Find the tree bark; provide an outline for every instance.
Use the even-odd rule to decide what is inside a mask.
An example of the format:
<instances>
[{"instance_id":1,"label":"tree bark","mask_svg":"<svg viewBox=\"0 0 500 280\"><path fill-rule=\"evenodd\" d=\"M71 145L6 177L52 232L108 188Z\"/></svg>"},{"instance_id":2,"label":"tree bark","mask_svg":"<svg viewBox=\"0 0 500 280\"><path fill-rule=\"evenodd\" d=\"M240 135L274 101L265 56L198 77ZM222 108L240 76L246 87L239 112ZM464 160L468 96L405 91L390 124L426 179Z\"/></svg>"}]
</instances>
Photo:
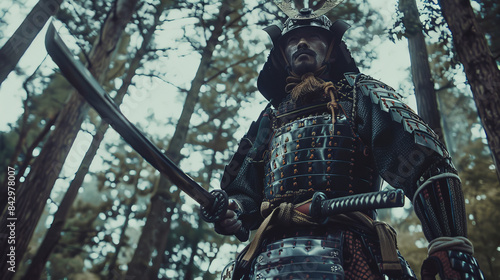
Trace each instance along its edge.
<instances>
[{"instance_id":1,"label":"tree bark","mask_svg":"<svg viewBox=\"0 0 500 280\"><path fill-rule=\"evenodd\" d=\"M56 127L45 144L40 154L33 164L25 182L16 189L16 205L15 213L4 211L0 221L1 233L11 233L7 225L14 223L9 218L16 217L15 226L15 244L0 243L0 252L15 251L16 268L27 250L29 242L54 184L62 168L63 164L81 126L89 107L83 101L82 97L74 91L58 117L55 125ZM119 0L114 5L102 27L100 35L90 54L90 72L101 83L106 70L109 66L111 55L125 27L130 20L138 0L129 1ZM1 254L0 259L0 275L9 280L15 274L8 270L11 266L7 261L7 254ZM13 244L14 250L10 249Z\"/></svg>"},{"instance_id":2,"label":"tree bark","mask_svg":"<svg viewBox=\"0 0 500 280\"><path fill-rule=\"evenodd\" d=\"M3 61L0 65L0 86L8 75L15 67L27 49L50 17L56 14L59 9L59 7L63 0L40 0L34 7L27 16L15 32L0 50L0 61Z\"/></svg>"},{"instance_id":3,"label":"tree bark","mask_svg":"<svg viewBox=\"0 0 500 280\"><path fill-rule=\"evenodd\" d=\"M55 247L58 243L61 237L61 233L65 224L67 218L67 214L71 207L78 193L78 191L89 169L89 167L99 147L104 135L103 131L105 131L109 125L104 123L100 125L96 134L93 138L89 149L86 153L73 180L59 205L58 209L54 215L54 219L35 255L31 260L31 263L26 272L23 279L27 280L32 279L39 279L42 273L50 255Z\"/></svg>"},{"instance_id":4,"label":"tree bark","mask_svg":"<svg viewBox=\"0 0 500 280\"><path fill-rule=\"evenodd\" d=\"M146 270L149 275L154 275L155 278L157 274L149 268L149 264L153 251L156 249L158 253L156 258L162 258L165 250L166 242L168 235L164 230L168 221L162 218L169 215L166 211L170 197L170 188L171 184L165 176L161 176L157 192L152 196L150 210L136 250L128 268L127 277L137 277L139 280ZM205 79L216 45L219 44L219 38L223 31L226 16L231 13L229 0L225 0L221 4L217 20L214 25L214 29L203 50L200 64L190 88L187 94L183 109L172 138L167 149L166 154L175 164L179 164L181 157L180 152L185 142L189 128L189 124L199 97L199 93L201 86L205 83Z\"/></svg>"},{"instance_id":5,"label":"tree bark","mask_svg":"<svg viewBox=\"0 0 500 280\"><path fill-rule=\"evenodd\" d=\"M428 54L424 37L422 24L419 17L419 12L415 0L399 0L399 10L404 14L403 21L405 28L405 34L407 38L411 64L411 69L412 79L414 86L418 112L419 115L439 137L442 143L445 144L445 140L443 130L441 124L441 117L439 111L434 84L431 73L428 58Z\"/></svg>"},{"instance_id":6,"label":"tree bark","mask_svg":"<svg viewBox=\"0 0 500 280\"><path fill-rule=\"evenodd\" d=\"M469 0L441 0L439 1L443 15L452 33L454 46L458 55L460 62L463 64L467 78L471 88L478 112L480 118L485 131L496 169L498 178L500 179L500 80L500 71L492 55L483 32L477 22Z\"/></svg>"},{"instance_id":7,"label":"tree bark","mask_svg":"<svg viewBox=\"0 0 500 280\"><path fill-rule=\"evenodd\" d=\"M132 212L132 207L135 203L134 197L136 196L138 189L138 184L140 176L140 173L137 173L134 178L133 185L134 183L134 192L131 197L129 202L127 203L125 213L125 220L122 226L118 244L116 244L114 254L110 261L108 269L108 280L114 280L116 277L116 275L121 275L119 268L117 268L117 264L119 256L121 249L126 243L125 238L126 231L128 228ZM139 167L143 165L144 160L141 158Z\"/></svg>"}]
</instances>

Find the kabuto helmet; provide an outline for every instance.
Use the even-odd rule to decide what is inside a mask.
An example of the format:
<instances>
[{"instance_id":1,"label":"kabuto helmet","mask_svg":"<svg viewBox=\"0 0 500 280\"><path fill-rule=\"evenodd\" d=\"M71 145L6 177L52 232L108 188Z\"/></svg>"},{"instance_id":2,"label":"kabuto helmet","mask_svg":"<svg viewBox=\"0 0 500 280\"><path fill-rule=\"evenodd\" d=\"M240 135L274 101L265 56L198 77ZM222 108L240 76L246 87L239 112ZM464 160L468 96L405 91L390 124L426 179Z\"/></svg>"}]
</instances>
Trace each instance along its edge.
<instances>
[{"instance_id":1,"label":"kabuto helmet","mask_svg":"<svg viewBox=\"0 0 500 280\"><path fill-rule=\"evenodd\" d=\"M291 0L273 1L288 17L282 26L272 25L264 29L269 35L273 43L273 47L265 64L259 75L257 84L260 92L267 99L276 107L286 95L285 88L285 83L286 77L290 74L289 64L284 54L283 50L285 39L290 32L302 28L311 28L323 33L330 39L329 49L324 62L327 73L331 80L339 80L343 78L343 73L348 72L360 72L342 40L343 35L350 26L346 22L339 20L333 22L324 14L344 0L327 0L321 8L315 11L309 8L304 8L298 11L291 7Z\"/></svg>"}]
</instances>

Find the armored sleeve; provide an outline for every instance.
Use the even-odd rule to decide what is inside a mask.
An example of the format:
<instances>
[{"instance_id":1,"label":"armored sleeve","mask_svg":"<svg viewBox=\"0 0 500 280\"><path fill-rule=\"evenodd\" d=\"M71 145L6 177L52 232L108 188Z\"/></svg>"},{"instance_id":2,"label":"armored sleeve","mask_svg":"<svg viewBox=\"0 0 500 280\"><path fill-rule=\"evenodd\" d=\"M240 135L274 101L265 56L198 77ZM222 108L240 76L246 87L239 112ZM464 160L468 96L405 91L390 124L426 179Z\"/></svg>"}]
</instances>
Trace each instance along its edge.
<instances>
[{"instance_id":1,"label":"armored sleeve","mask_svg":"<svg viewBox=\"0 0 500 280\"><path fill-rule=\"evenodd\" d=\"M355 94L352 112L355 119L356 127L360 137L371 150L375 164L381 177L393 187L403 189L408 198L413 202L415 211L422 224L425 236L430 241L438 237L449 236L466 236L466 224L464 202L460 180L444 145L439 141L438 137L420 117L408 106L401 101L399 96L392 88L367 76L350 74L346 75L350 84L355 86Z\"/></svg>"},{"instance_id":2,"label":"armored sleeve","mask_svg":"<svg viewBox=\"0 0 500 280\"><path fill-rule=\"evenodd\" d=\"M229 197L236 200L242 211L239 218L242 222L244 227L251 230L257 228L262 220L260 213L260 207L263 197L263 190L264 166L263 157L266 150L266 145L269 139L271 132L270 123L268 115L269 105L261 114L258 120L252 124L245 137L241 140L237 151L230 162L226 167L224 173L221 183L221 188L225 190Z\"/></svg>"}]
</instances>

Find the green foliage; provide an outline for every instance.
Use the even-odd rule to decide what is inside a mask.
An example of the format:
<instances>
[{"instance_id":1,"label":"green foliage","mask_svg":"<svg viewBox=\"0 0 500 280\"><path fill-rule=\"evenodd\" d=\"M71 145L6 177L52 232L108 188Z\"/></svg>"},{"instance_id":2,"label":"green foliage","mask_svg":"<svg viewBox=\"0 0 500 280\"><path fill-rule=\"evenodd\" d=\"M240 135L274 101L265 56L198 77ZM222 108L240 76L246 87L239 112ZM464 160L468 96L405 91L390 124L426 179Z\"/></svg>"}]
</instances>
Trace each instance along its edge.
<instances>
[{"instance_id":1,"label":"green foliage","mask_svg":"<svg viewBox=\"0 0 500 280\"><path fill-rule=\"evenodd\" d=\"M500 186L491 157L483 139L479 138L472 141L464 148L462 157L455 161L461 177L466 201L466 210L468 214L468 228L469 236L474 245L475 251L475 255L483 270L487 279L497 279L500 271L500 236L498 233L498 227L496 223L500 218Z\"/></svg>"},{"instance_id":2,"label":"green foliage","mask_svg":"<svg viewBox=\"0 0 500 280\"><path fill-rule=\"evenodd\" d=\"M27 79L24 84L26 95L24 110L24 114L20 116L15 126L11 126L12 130L5 132L0 132L0 144L1 150L0 154L2 159L0 162L0 179L2 182L7 165L14 166L19 170L19 167L26 159L30 160L32 155L28 154L30 146L40 147L44 143L43 139L37 139L45 127L58 113L71 91L71 87L67 81L59 74L53 74L48 76L44 76L39 72ZM16 153L16 146L20 145L20 150Z\"/></svg>"},{"instance_id":3,"label":"green foliage","mask_svg":"<svg viewBox=\"0 0 500 280\"><path fill-rule=\"evenodd\" d=\"M50 258L49 274L59 280L58 275L71 275L89 271L95 275L107 277L109 273L121 274L119 266L128 263L133 245L136 241L136 230L128 228L133 219L134 224L142 222L152 188L151 184L141 191L137 191L142 179L151 179L152 168L144 163L141 157L130 149L129 145L121 142L117 145L108 145L107 150L112 151L112 156L109 161L105 161L107 166L103 171L96 174L93 180L84 184L82 193L77 199L68 216L61 240ZM114 259L115 267L110 271L106 270Z\"/></svg>"},{"instance_id":4,"label":"green foliage","mask_svg":"<svg viewBox=\"0 0 500 280\"><path fill-rule=\"evenodd\" d=\"M368 2L361 0L357 0L355 1L345 1L327 14L333 21L337 19L346 21L351 27L344 36L344 40L347 44L350 51L357 65L360 69L364 68L369 69L372 61L376 58L376 54L374 51L378 44L373 44L384 35L384 38L387 31L384 28L384 20L378 11L374 10Z\"/></svg>"}]
</instances>

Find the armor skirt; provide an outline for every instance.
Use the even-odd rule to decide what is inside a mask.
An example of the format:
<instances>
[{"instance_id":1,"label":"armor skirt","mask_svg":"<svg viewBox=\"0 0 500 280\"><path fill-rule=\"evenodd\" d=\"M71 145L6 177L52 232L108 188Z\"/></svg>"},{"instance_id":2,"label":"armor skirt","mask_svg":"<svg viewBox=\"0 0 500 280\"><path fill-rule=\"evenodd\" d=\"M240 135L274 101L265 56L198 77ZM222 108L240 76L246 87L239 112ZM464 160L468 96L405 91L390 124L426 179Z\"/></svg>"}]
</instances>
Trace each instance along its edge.
<instances>
[{"instance_id":1,"label":"armor skirt","mask_svg":"<svg viewBox=\"0 0 500 280\"><path fill-rule=\"evenodd\" d=\"M250 279L260 280L297 279L328 279L332 280L363 279L417 279L407 262L399 255L403 271L403 275L387 275L382 272L378 263L380 259L379 245L376 240L364 234L347 230L338 230L334 233L316 234L311 232L311 235L302 235L302 233L295 233L296 236L285 236L281 239L274 239L265 243L260 254L254 260Z\"/></svg>"}]
</instances>

